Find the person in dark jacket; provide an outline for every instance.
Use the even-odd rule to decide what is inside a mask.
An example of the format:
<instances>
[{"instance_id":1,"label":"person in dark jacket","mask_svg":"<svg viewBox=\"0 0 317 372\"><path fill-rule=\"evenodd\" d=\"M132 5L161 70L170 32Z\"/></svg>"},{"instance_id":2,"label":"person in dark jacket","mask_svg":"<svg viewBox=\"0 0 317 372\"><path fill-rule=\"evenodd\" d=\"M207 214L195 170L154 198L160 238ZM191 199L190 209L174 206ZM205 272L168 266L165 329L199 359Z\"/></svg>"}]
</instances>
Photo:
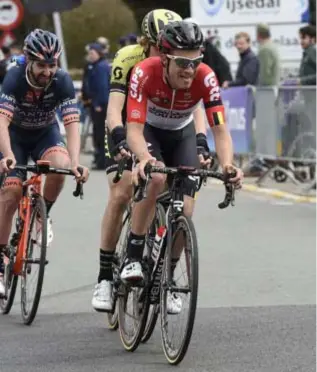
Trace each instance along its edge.
<instances>
[{"instance_id":1,"label":"person in dark jacket","mask_svg":"<svg viewBox=\"0 0 317 372\"><path fill-rule=\"evenodd\" d=\"M235 78L232 82L226 81L222 84L223 88L239 86L253 85L257 85L259 75L260 67L259 61L257 57L251 49L251 42L250 37L246 32L241 32L236 35L235 40L235 45L238 51L240 56L240 60Z\"/></svg>"},{"instance_id":2,"label":"person in dark jacket","mask_svg":"<svg viewBox=\"0 0 317 372\"><path fill-rule=\"evenodd\" d=\"M300 41L303 50L303 54L300 66L298 84L305 85L316 85L316 46L315 42L316 38L316 28L311 25L302 27L299 31Z\"/></svg>"},{"instance_id":3,"label":"person in dark jacket","mask_svg":"<svg viewBox=\"0 0 317 372\"><path fill-rule=\"evenodd\" d=\"M206 39L204 46L204 53L203 62L213 69L218 79L219 85L222 86L225 81L229 82L233 80L230 69L230 65L227 59L223 56L219 50L214 44L212 39Z\"/></svg>"},{"instance_id":4,"label":"person in dark jacket","mask_svg":"<svg viewBox=\"0 0 317 372\"><path fill-rule=\"evenodd\" d=\"M106 60L103 57L103 49L101 45L97 43L93 43L89 45L88 57L89 63L87 67L86 78L86 93L90 101L91 117L93 124L93 134L96 154L95 155L96 162L93 168L98 170L105 169L105 153L104 149L105 129L105 122L108 102L110 87L110 67Z\"/></svg>"}]
</instances>

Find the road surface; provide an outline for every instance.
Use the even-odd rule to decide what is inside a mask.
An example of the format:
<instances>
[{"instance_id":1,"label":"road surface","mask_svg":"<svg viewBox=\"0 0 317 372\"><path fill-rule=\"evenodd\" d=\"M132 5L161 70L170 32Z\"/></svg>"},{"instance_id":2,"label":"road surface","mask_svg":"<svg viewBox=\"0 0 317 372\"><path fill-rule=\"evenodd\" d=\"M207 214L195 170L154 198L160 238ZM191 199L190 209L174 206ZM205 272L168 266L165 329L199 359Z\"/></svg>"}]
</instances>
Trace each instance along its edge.
<instances>
[{"instance_id":1,"label":"road surface","mask_svg":"<svg viewBox=\"0 0 317 372\"><path fill-rule=\"evenodd\" d=\"M315 204L298 204L241 191L237 196L236 207L221 211L216 206L223 196L221 185L212 185L205 188L199 195L194 219L199 240L200 258L200 275L199 304L192 341L187 355L176 371L226 372L315 372L315 237L316 231ZM31 327L23 326L20 317L19 297L9 316L0 315L0 372L135 372L163 372L171 370L163 355L158 326L152 339L132 354L123 350L117 332L113 333L106 328L105 315L93 312L90 303L98 269L100 224L107 195L106 177L103 172L93 172L85 190L85 199L81 201L72 197L73 181L68 181L61 197L52 213L55 236L54 242L48 253L49 263L46 272L42 299L36 320Z\"/></svg>"}]
</instances>

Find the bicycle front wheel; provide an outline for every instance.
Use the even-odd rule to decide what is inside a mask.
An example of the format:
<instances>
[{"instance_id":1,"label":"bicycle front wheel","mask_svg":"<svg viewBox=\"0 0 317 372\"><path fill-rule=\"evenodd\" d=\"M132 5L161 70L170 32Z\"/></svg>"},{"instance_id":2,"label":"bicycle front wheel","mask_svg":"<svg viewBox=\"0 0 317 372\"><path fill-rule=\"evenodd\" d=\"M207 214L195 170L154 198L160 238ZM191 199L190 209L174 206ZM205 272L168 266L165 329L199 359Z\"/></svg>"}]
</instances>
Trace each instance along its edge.
<instances>
[{"instance_id":1,"label":"bicycle front wheel","mask_svg":"<svg viewBox=\"0 0 317 372\"><path fill-rule=\"evenodd\" d=\"M142 339L142 343L146 343L151 337L155 328L159 314L159 303L155 303L150 305L147 322L146 325ZM157 203L155 217L151 227L152 228L153 226L154 230L154 235L158 228L166 225L165 215L165 211L163 206L161 203ZM152 249L148 249L148 257L151 257Z\"/></svg>"},{"instance_id":2,"label":"bicycle front wheel","mask_svg":"<svg viewBox=\"0 0 317 372\"><path fill-rule=\"evenodd\" d=\"M165 263L162 277L161 288L160 306L161 324L161 334L164 353L169 363L173 365L179 364L183 359L187 351L191 338L195 319L198 293L198 247L195 229L191 219L181 215L172 226L173 235L169 231L168 240L168 244L165 256ZM171 256L178 252L179 261L173 271ZM181 276L187 277L186 283L180 283ZM184 257L183 264L181 258ZM170 307L172 303L175 307ZM179 322L180 318L184 321ZM187 306L184 302L187 301Z\"/></svg>"},{"instance_id":3,"label":"bicycle front wheel","mask_svg":"<svg viewBox=\"0 0 317 372\"><path fill-rule=\"evenodd\" d=\"M21 311L24 324L28 325L32 324L37 312L42 290L46 263L47 235L47 216L45 203L41 195L37 195L33 202L30 219L29 226L25 225L28 230L28 235L27 244L21 278ZM32 285L34 282L34 287L32 291Z\"/></svg>"}]
</instances>

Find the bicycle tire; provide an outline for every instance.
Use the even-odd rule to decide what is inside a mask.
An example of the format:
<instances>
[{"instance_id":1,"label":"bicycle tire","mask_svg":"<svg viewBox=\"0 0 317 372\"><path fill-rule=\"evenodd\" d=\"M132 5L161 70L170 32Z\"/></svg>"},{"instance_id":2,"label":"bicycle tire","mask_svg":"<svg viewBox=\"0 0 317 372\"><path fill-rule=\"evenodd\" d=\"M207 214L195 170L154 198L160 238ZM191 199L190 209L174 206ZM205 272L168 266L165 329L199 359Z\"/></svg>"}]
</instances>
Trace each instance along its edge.
<instances>
[{"instance_id":1,"label":"bicycle tire","mask_svg":"<svg viewBox=\"0 0 317 372\"><path fill-rule=\"evenodd\" d=\"M1 300L0 298L0 306L2 314L5 315L9 314L11 310L12 306L14 302L16 291L18 281L18 277L19 276L15 275L12 277L11 284L9 294L7 298L7 299L2 298Z\"/></svg>"},{"instance_id":2,"label":"bicycle tire","mask_svg":"<svg viewBox=\"0 0 317 372\"><path fill-rule=\"evenodd\" d=\"M125 335L124 325L125 315L125 308L127 297L126 299L127 292L130 289L122 283L119 289L118 304L119 335L120 335L121 342L125 350L131 352L135 351L138 347L142 339L147 319L150 303L148 292L148 288L147 283L143 288L143 296L144 300L142 304L142 313L140 317L136 331L130 340ZM126 252L127 242L130 230L129 228L126 234L124 248L124 252ZM147 277L144 282L146 283L148 282ZM137 304L139 304L139 300L137 298ZM135 300L133 297L133 301Z\"/></svg>"},{"instance_id":3,"label":"bicycle tire","mask_svg":"<svg viewBox=\"0 0 317 372\"><path fill-rule=\"evenodd\" d=\"M124 250L125 249L121 249L126 245L125 241L122 241L122 238L125 239L127 238L127 232L125 228L129 231L130 223L130 208L128 207L126 211L126 213L123 217L123 223L120 235L116 249L118 271L120 267L122 260L122 254ZM117 330L119 326L118 313L118 303L116 299L116 303L114 305L115 309L113 315L112 313L108 313L107 315L108 329L113 331ZM119 245L119 250L118 248Z\"/></svg>"},{"instance_id":4,"label":"bicycle tire","mask_svg":"<svg viewBox=\"0 0 317 372\"><path fill-rule=\"evenodd\" d=\"M141 340L142 343L146 343L151 337L155 328L159 314L159 304L153 304L155 305L150 305L147 322L145 327L143 336ZM164 225L165 227L166 223L165 214L165 210L162 204L158 203L157 202L156 208L155 221L154 221L157 227Z\"/></svg>"},{"instance_id":5,"label":"bicycle tire","mask_svg":"<svg viewBox=\"0 0 317 372\"><path fill-rule=\"evenodd\" d=\"M190 243L190 247L187 247L186 251L188 250L191 256L190 265L190 274L189 283L191 290L191 297L189 305L188 317L184 335L179 348L176 350L172 350L169 343L166 316L166 303L167 291L161 288L160 311L161 319L161 336L164 353L167 360L171 365L177 365L182 361L186 354L190 342L195 320L198 294L198 280L199 275L198 270L198 247L196 234L194 225L191 219L181 214L177 219L173 228L173 236L169 235L171 238L166 251L165 262L162 279L162 287L164 287L164 276L168 275L171 260L170 253L173 247L174 238L179 230L181 229L186 232L186 236Z\"/></svg>"},{"instance_id":6,"label":"bicycle tire","mask_svg":"<svg viewBox=\"0 0 317 372\"><path fill-rule=\"evenodd\" d=\"M23 274L21 277L21 312L23 321L25 325L31 325L37 313L38 307L40 301L45 271L46 261L47 239L47 217L46 206L43 198L40 194L35 196L35 204L32 208L30 218L30 227L25 226L25 228L28 228L29 234L27 242L26 253L26 260L28 259L30 252L32 241L30 233L37 219L40 221L41 235L42 236L40 248L40 257L38 261L39 269L35 293L34 299L31 307L30 311L26 311L26 305L24 299L26 296L26 288L27 268L28 263L24 261L23 268Z\"/></svg>"}]
</instances>

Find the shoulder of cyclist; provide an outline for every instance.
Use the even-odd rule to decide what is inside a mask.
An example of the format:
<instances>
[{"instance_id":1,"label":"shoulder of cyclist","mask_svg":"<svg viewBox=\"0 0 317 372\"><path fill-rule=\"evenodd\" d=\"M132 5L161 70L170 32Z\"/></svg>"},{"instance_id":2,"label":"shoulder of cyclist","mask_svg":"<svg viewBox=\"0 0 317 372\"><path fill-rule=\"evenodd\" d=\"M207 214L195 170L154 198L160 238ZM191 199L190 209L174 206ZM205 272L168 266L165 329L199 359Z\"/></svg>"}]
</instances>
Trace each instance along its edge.
<instances>
[{"instance_id":1,"label":"shoulder of cyclist","mask_svg":"<svg viewBox=\"0 0 317 372\"><path fill-rule=\"evenodd\" d=\"M210 127L221 125L225 123L225 118L223 102L222 101L220 88L217 77L215 73L207 64L201 63L198 68L192 88L199 90L200 94L203 101L207 117Z\"/></svg>"},{"instance_id":2,"label":"shoulder of cyclist","mask_svg":"<svg viewBox=\"0 0 317 372\"><path fill-rule=\"evenodd\" d=\"M111 92L120 92L126 94L126 92L129 80L129 75L131 71L135 64L141 61L145 58L144 48L140 45L136 44L137 45L130 45L123 48L118 51L112 63L111 78Z\"/></svg>"}]
</instances>

